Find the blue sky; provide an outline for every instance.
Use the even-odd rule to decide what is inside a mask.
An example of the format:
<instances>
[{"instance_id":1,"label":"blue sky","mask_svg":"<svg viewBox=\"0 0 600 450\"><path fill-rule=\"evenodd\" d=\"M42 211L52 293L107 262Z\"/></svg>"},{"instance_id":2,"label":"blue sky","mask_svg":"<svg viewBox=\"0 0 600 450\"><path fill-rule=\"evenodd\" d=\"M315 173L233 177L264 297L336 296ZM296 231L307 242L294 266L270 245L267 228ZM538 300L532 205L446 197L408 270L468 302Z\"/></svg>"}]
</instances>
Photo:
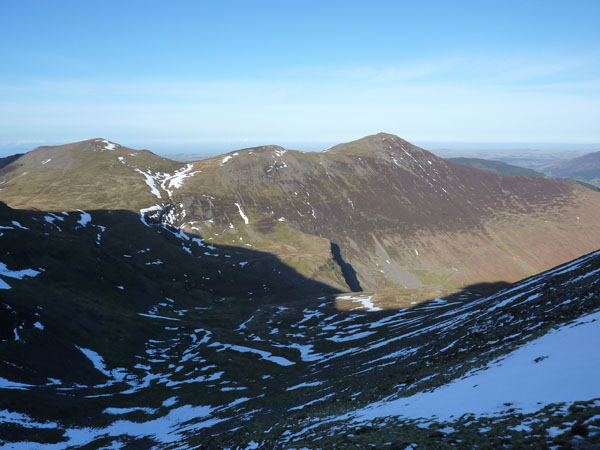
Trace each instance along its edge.
<instances>
[{"instance_id":1,"label":"blue sky","mask_svg":"<svg viewBox=\"0 0 600 450\"><path fill-rule=\"evenodd\" d=\"M6 147L65 142L101 136L127 145L179 149L209 142L269 143L346 141L383 130L417 142L464 143L483 142L492 143L515 142L600 144L600 2L594 1L350 2L227 2L141 1L113 2L0 0L0 145Z\"/></svg>"}]
</instances>

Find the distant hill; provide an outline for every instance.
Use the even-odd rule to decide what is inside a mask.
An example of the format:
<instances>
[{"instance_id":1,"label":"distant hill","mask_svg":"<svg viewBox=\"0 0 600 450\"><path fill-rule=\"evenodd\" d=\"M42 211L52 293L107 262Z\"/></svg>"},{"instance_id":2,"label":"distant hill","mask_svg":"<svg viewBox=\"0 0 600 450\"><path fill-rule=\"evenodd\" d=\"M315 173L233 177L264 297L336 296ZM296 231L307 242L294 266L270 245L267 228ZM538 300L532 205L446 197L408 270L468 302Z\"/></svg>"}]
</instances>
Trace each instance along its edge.
<instances>
[{"instance_id":1,"label":"distant hill","mask_svg":"<svg viewBox=\"0 0 600 450\"><path fill-rule=\"evenodd\" d=\"M19 158L25 154L15 154L5 157L0 157L0 169L15 161Z\"/></svg>"},{"instance_id":2,"label":"distant hill","mask_svg":"<svg viewBox=\"0 0 600 450\"><path fill-rule=\"evenodd\" d=\"M600 195L571 180L502 176L449 162L394 135L381 133L338 145L321 152L299 152L272 145L243 149L213 158L189 163L176 162L145 151L132 150L101 138L64 145L37 148L0 170L0 199L12 208L57 212L82 210L131 211L146 223L153 223L198 236L215 245L256 250L276 257L304 277L340 290L411 288L451 291L478 283L502 281L513 282L596 249L595 245L600 239ZM248 265L262 264L263 258L256 256ZM547 244L569 241L569 245ZM229 264L224 255L221 263Z\"/></svg>"},{"instance_id":3,"label":"distant hill","mask_svg":"<svg viewBox=\"0 0 600 450\"><path fill-rule=\"evenodd\" d=\"M546 177L543 173L530 169L505 163L500 161L477 158L455 157L453 158L447 158L448 160L462 165L492 172L502 175L510 176Z\"/></svg>"},{"instance_id":4,"label":"distant hill","mask_svg":"<svg viewBox=\"0 0 600 450\"><path fill-rule=\"evenodd\" d=\"M553 177L570 178L590 183L596 186L600 186L600 150L578 157L570 159L558 161L547 165L543 169L546 174Z\"/></svg>"}]
</instances>

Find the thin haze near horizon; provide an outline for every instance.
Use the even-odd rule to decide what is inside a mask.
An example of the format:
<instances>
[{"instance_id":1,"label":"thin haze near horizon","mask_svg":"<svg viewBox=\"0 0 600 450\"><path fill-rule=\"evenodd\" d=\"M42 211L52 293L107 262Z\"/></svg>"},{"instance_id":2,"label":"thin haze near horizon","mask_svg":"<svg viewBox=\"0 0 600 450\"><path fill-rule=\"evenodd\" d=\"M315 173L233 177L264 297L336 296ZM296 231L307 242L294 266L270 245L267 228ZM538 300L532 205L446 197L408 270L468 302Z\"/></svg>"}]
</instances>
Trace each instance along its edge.
<instances>
[{"instance_id":1,"label":"thin haze near horizon","mask_svg":"<svg viewBox=\"0 0 600 450\"><path fill-rule=\"evenodd\" d=\"M600 143L600 1L424 2L418 5L413 2L158 2L0 1L0 148L20 148L75 141L101 136L128 146L175 152L207 152L273 143L309 150L386 130L416 143L431 143L430 147L466 148L485 141L490 148L508 143L537 143L539 147L563 144L581 148Z\"/></svg>"}]
</instances>

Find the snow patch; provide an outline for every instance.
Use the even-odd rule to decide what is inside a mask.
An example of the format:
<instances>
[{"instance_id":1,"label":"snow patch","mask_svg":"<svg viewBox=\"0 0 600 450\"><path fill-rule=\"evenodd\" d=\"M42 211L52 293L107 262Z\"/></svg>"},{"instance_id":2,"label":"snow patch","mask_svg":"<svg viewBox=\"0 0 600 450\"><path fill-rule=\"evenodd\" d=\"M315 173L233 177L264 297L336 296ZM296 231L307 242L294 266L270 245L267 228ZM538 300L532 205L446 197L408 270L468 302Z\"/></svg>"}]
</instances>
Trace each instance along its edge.
<instances>
[{"instance_id":1,"label":"snow patch","mask_svg":"<svg viewBox=\"0 0 600 450\"><path fill-rule=\"evenodd\" d=\"M241 208L240 204L236 202L235 204L237 207L240 215L244 221L244 222L247 226L249 223L248 217L246 216Z\"/></svg>"},{"instance_id":2,"label":"snow patch","mask_svg":"<svg viewBox=\"0 0 600 450\"><path fill-rule=\"evenodd\" d=\"M524 414L536 412L548 404L584 401L600 397L600 355L589 344L600 341L600 312L595 312L563 326L527 343L503 358L497 360L481 370L475 370L466 376L429 392L421 392L412 396L389 401L380 401L344 416L355 421L371 420L379 417L402 416L413 418L428 418L440 421L448 421L466 414L485 416L500 414L508 408L515 408Z\"/></svg>"},{"instance_id":3,"label":"snow patch","mask_svg":"<svg viewBox=\"0 0 600 450\"><path fill-rule=\"evenodd\" d=\"M148 186L150 187L151 191L151 193L160 199L162 198L160 193L157 188L155 184L155 178L151 175L144 172L137 168L136 167L135 171L141 174L145 177L145 181Z\"/></svg>"},{"instance_id":4,"label":"snow patch","mask_svg":"<svg viewBox=\"0 0 600 450\"><path fill-rule=\"evenodd\" d=\"M323 381L316 381L314 382L304 382L294 386L287 388L286 387L286 391L290 391L302 388L309 387L319 386L319 385L323 384Z\"/></svg>"},{"instance_id":5,"label":"snow patch","mask_svg":"<svg viewBox=\"0 0 600 450\"><path fill-rule=\"evenodd\" d=\"M28 230L30 229L22 225L17 221L12 221L11 223L16 227L24 230Z\"/></svg>"},{"instance_id":6,"label":"snow patch","mask_svg":"<svg viewBox=\"0 0 600 450\"><path fill-rule=\"evenodd\" d=\"M209 345L211 347L222 347L221 351L228 349L243 353L254 353L260 355L264 359L279 365L283 366L287 366L294 365L295 363L284 358L278 356L274 356L269 352L243 346L218 343L214 343Z\"/></svg>"},{"instance_id":7,"label":"snow patch","mask_svg":"<svg viewBox=\"0 0 600 450\"><path fill-rule=\"evenodd\" d=\"M91 350L82 347L76 346L92 363L95 369L99 371L105 375L110 376L110 372L108 372L105 365L102 357L97 353Z\"/></svg>"},{"instance_id":8,"label":"snow patch","mask_svg":"<svg viewBox=\"0 0 600 450\"><path fill-rule=\"evenodd\" d=\"M357 302L361 304L363 308L370 312L379 311L383 309L375 306L372 301L373 296L364 295L356 296L346 295L344 296L338 296L336 300L349 300L353 302Z\"/></svg>"},{"instance_id":9,"label":"snow patch","mask_svg":"<svg viewBox=\"0 0 600 450\"><path fill-rule=\"evenodd\" d=\"M153 414L156 410L150 408L142 407L120 408L112 407L104 409L103 413L113 415L120 415L127 414L133 412L141 411L147 414Z\"/></svg>"},{"instance_id":10,"label":"snow patch","mask_svg":"<svg viewBox=\"0 0 600 450\"><path fill-rule=\"evenodd\" d=\"M34 277L40 274L41 272L37 270L32 269L12 270L7 268L6 264L0 262L0 275L3 276L17 279L21 280L25 277Z\"/></svg>"},{"instance_id":11,"label":"snow patch","mask_svg":"<svg viewBox=\"0 0 600 450\"><path fill-rule=\"evenodd\" d=\"M31 387L33 387L33 385L23 384L25 383L14 382L1 377L0 378L0 389L12 389L25 390ZM0 412L0 419L2 419L2 416ZM0 420L0 423L2 423L2 420Z\"/></svg>"},{"instance_id":12,"label":"snow patch","mask_svg":"<svg viewBox=\"0 0 600 450\"><path fill-rule=\"evenodd\" d=\"M99 142L101 142L105 144L104 147L105 150L115 150L117 144L116 144L104 139L100 139Z\"/></svg>"},{"instance_id":13,"label":"snow patch","mask_svg":"<svg viewBox=\"0 0 600 450\"><path fill-rule=\"evenodd\" d=\"M77 210L80 212L81 216L80 220L78 220L78 222L81 226L85 227L87 224L91 222L91 215L88 213L82 210Z\"/></svg>"},{"instance_id":14,"label":"snow patch","mask_svg":"<svg viewBox=\"0 0 600 450\"><path fill-rule=\"evenodd\" d=\"M201 171L191 172L194 166L191 162L184 167L178 170L172 175L168 175L160 185L171 195L173 194L168 190L171 188L180 189L182 186L185 179L195 175Z\"/></svg>"}]
</instances>

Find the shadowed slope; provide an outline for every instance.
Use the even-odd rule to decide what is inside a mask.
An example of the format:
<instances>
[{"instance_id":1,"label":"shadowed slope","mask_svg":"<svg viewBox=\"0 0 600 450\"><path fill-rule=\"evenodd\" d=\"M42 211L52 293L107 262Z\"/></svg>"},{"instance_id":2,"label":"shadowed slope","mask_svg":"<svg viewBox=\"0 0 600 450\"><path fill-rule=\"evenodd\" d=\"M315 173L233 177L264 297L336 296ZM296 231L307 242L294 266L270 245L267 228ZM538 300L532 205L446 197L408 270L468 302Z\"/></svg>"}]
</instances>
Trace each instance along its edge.
<instances>
[{"instance_id":1,"label":"shadowed slope","mask_svg":"<svg viewBox=\"0 0 600 450\"><path fill-rule=\"evenodd\" d=\"M213 245L164 226L146 226L137 215L121 211L74 211L58 214L0 208L3 250L1 279L9 286L1 291L0 312L4 333L0 339L0 441L27 441L23 446L43 448L42 442L97 447L123 444L162 448L259 446L304 446L318 437L326 447L349 435L347 444L363 446L406 437L427 446L441 440L430 432L443 426L434 420L430 430L408 419L377 432L372 422L360 423L365 431L355 434L352 414L376 402L410 396L445 384L547 332L550 328L599 309L599 252L509 287L489 298L473 293L474 289L410 306L379 310L379 300L369 294L337 294L329 287L304 278L272 257L253 250ZM520 413L502 410L501 416L490 419L473 418L475 430L490 422L495 432L481 440L493 442L510 433L522 439L524 433L508 429ZM588 420L596 413L589 405L555 421ZM474 430L466 419L454 422L460 439L468 438ZM546 438L530 436L531 445L548 445ZM544 410L532 423L543 425L549 419Z\"/></svg>"}]
</instances>

